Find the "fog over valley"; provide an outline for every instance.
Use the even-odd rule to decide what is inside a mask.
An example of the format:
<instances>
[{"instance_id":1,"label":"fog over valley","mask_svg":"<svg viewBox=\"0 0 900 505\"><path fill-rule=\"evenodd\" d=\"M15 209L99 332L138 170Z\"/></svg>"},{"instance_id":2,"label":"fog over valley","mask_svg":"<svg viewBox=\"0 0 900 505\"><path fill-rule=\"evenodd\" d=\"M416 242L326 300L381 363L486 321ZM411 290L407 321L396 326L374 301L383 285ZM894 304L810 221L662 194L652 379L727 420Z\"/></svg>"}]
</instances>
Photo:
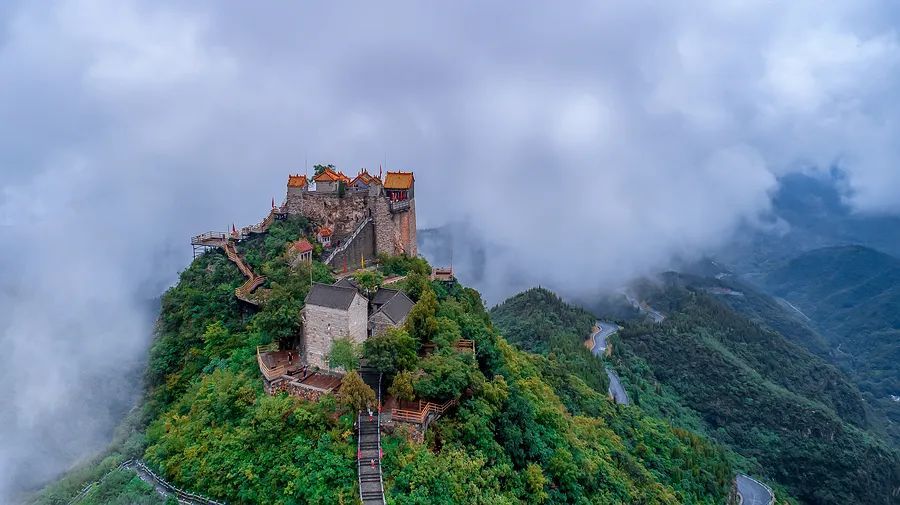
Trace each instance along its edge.
<instances>
[{"instance_id":1,"label":"fog over valley","mask_svg":"<svg viewBox=\"0 0 900 505\"><path fill-rule=\"evenodd\" d=\"M359 170L415 170L419 230L419 242L437 264L452 261L461 279L472 283L492 305L524 288L540 284L579 300L620 288L631 279L714 254L750 233L785 234L792 226L776 214L773 201L786 177L803 175L834 188L847 215L890 220L900 214L900 103L895 97L900 81L899 12L891 2L861 1L844 3L682 2L650 6L632 2L577 2L563 6L544 3L427 5L416 2L259 6L244 3L80 0L40 3L12 0L0 8L0 356L0 502L7 503L105 447L115 426L137 401L160 296L191 261L190 236L257 223L284 196L287 174L311 172L314 163L332 163L352 176Z\"/></svg>"}]
</instances>

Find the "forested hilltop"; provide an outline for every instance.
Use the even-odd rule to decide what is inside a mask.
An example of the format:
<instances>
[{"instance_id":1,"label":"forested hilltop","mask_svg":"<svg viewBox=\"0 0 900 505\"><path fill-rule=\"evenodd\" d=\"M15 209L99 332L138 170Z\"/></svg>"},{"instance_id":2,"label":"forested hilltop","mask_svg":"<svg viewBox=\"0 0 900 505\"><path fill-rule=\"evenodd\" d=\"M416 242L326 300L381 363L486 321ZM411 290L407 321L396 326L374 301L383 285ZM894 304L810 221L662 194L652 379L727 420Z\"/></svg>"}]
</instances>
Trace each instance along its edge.
<instances>
[{"instance_id":1,"label":"forested hilltop","mask_svg":"<svg viewBox=\"0 0 900 505\"><path fill-rule=\"evenodd\" d=\"M832 366L786 340L776 332L753 323L674 273L666 278L662 285L646 286L642 294L655 309L663 311L667 317L661 324L640 321L622 322L623 328L611 338L614 351L609 361L622 376L631 399L639 409L722 442L741 456L735 458L740 469L775 479L793 495L808 503L899 503L896 488L900 479L900 460L897 453L865 431L867 423L859 392ZM545 290L532 290L512 298L491 311L497 328L514 343L552 353L581 343L593 315L567 305ZM533 327L542 329L539 336L528 330Z\"/></svg>"},{"instance_id":2,"label":"forested hilltop","mask_svg":"<svg viewBox=\"0 0 900 505\"><path fill-rule=\"evenodd\" d=\"M385 360L386 383L458 401L457 405L429 427L423 443L411 441L404 429L383 436L385 489L389 504L521 503L726 503L735 471L726 451L704 438L633 409L620 409L606 397L605 380L596 376L596 365L571 349L544 356L515 349L494 328L478 292L460 285L423 281L424 260L382 257L382 269L393 275L409 275L401 286L416 302L407 325L380 341L382 349L419 348L427 341L436 346L432 354L403 353L404 359ZM340 392L313 403L283 394L268 396L264 392L255 354L256 346L293 336L300 325L299 313L311 281L331 282L331 273L320 263L292 268L283 253L288 243L312 232L302 218L275 223L267 234L244 244L241 253L268 279L269 299L259 311L240 307L233 292L244 280L232 263L218 250L202 254L181 275L180 282L165 294L147 374L148 390L142 406L127 420L107 453L75 470L34 497L33 503L64 504L90 482L107 475L80 503L160 503L159 497L128 468L106 473L128 458L140 459L176 486L228 503L315 504L358 503L354 422L356 411ZM451 351L454 342L462 338L475 341L475 357ZM374 359L378 346L366 346L363 353Z\"/></svg>"}]
</instances>

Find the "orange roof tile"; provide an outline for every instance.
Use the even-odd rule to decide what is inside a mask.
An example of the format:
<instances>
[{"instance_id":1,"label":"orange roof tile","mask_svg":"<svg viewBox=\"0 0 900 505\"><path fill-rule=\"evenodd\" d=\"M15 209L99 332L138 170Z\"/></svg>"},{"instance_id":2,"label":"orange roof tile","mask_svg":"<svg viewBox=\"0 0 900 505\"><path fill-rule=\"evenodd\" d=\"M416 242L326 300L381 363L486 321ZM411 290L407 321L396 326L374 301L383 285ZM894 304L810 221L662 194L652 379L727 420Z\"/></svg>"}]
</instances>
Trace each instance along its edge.
<instances>
[{"instance_id":1,"label":"orange roof tile","mask_svg":"<svg viewBox=\"0 0 900 505\"><path fill-rule=\"evenodd\" d=\"M305 175L289 175L288 183L288 187L296 187L300 188L305 187L309 184Z\"/></svg>"},{"instance_id":2,"label":"orange roof tile","mask_svg":"<svg viewBox=\"0 0 900 505\"><path fill-rule=\"evenodd\" d=\"M407 190L411 188L414 181L414 177L413 172L389 172L386 173L384 184L384 188L390 190Z\"/></svg>"},{"instance_id":3,"label":"orange roof tile","mask_svg":"<svg viewBox=\"0 0 900 505\"><path fill-rule=\"evenodd\" d=\"M325 237L332 236L333 232L330 228L326 227L322 227L317 231L318 235Z\"/></svg>"},{"instance_id":4,"label":"orange roof tile","mask_svg":"<svg viewBox=\"0 0 900 505\"><path fill-rule=\"evenodd\" d=\"M361 169L358 175L351 181L350 185L354 185L358 181L360 181L367 185L370 185L374 183L380 183L380 181L375 177L368 173L367 169Z\"/></svg>"},{"instance_id":5,"label":"orange roof tile","mask_svg":"<svg viewBox=\"0 0 900 505\"><path fill-rule=\"evenodd\" d=\"M350 180L346 175L341 172L336 172L330 169L331 168L326 168L324 171L312 178L314 182L332 182L343 181L349 184Z\"/></svg>"},{"instance_id":6,"label":"orange roof tile","mask_svg":"<svg viewBox=\"0 0 900 505\"><path fill-rule=\"evenodd\" d=\"M297 252L301 253L305 253L313 250L313 246L307 239L303 238L293 243L293 249Z\"/></svg>"}]
</instances>

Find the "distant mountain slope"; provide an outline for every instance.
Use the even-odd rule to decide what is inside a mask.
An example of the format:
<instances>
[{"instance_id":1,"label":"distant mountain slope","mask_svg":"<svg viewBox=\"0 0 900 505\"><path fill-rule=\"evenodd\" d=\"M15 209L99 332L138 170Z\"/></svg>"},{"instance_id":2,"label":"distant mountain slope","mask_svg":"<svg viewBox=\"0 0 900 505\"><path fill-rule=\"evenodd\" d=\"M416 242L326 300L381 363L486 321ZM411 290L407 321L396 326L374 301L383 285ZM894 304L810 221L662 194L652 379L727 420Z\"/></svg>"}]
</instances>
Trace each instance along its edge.
<instances>
[{"instance_id":1,"label":"distant mountain slope","mask_svg":"<svg viewBox=\"0 0 900 505\"><path fill-rule=\"evenodd\" d=\"M840 189L843 182L839 173L829 175L813 176L801 174L790 174L779 179L779 189L773 198L771 229L763 230L749 226L736 235L730 246L715 254L718 258L733 266L741 273L767 272L796 255L816 248L860 244L900 256L900 217L867 215L855 213L842 199Z\"/></svg>"},{"instance_id":2,"label":"distant mountain slope","mask_svg":"<svg viewBox=\"0 0 900 505\"><path fill-rule=\"evenodd\" d=\"M845 419L864 426L865 418L859 393L838 370L772 331L759 326L690 284L694 280L673 274L666 277L665 286L641 293L668 316L662 324L626 322L618 337L612 337L615 349L613 359L637 405L648 413L669 418L673 423L699 431L729 445L749 460L741 463L749 469L769 474L806 502L829 504L863 503L890 504L898 501L892 494L900 468L900 456ZM532 289L515 296L491 310L492 321L511 341L526 348L556 355L567 346L559 340L567 335L570 342L580 343L593 315L564 303L554 294L542 289Z\"/></svg>"},{"instance_id":3,"label":"distant mountain slope","mask_svg":"<svg viewBox=\"0 0 900 505\"><path fill-rule=\"evenodd\" d=\"M847 246L818 249L801 255L766 276L763 280L767 289L788 300L811 318L811 324L828 339L835 360L847 369L865 392L870 393L879 404L886 409L894 423L900 423L900 402L893 401L889 395L900 395L900 259L862 246Z\"/></svg>"},{"instance_id":4,"label":"distant mountain slope","mask_svg":"<svg viewBox=\"0 0 900 505\"><path fill-rule=\"evenodd\" d=\"M701 290L686 285L680 277L670 276L665 285L654 293L645 293L651 304L669 316L662 324L627 325L614 340L619 358L626 364L635 360L647 366L630 367L623 375L632 382L660 383L674 391L684 404L700 414L709 433L747 457L753 458L798 497L809 503L896 503L900 497L892 496L900 470L900 455L844 419L863 425L860 397L838 371L798 346L788 343L778 333L762 328ZM653 389L641 390L641 397L654 394Z\"/></svg>"}]
</instances>

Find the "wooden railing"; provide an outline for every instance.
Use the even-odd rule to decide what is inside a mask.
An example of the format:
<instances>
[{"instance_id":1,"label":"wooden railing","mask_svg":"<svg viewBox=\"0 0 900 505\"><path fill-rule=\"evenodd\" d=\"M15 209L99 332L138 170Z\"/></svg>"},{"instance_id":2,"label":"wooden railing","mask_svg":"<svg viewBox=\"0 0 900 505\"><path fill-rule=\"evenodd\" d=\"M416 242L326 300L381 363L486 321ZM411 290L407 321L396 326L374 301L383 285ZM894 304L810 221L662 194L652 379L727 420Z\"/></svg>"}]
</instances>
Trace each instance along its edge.
<instances>
[{"instance_id":1,"label":"wooden railing","mask_svg":"<svg viewBox=\"0 0 900 505\"><path fill-rule=\"evenodd\" d=\"M207 244L218 245L227 240L227 234L223 232L215 232L211 231L192 237L191 240L191 244L194 245L209 245Z\"/></svg>"},{"instance_id":2,"label":"wooden railing","mask_svg":"<svg viewBox=\"0 0 900 505\"><path fill-rule=\"evenodd\" d=\"M394 213L406 211L410 208L410 200L401 200L397 201L390 201L389 208L390 212Z\"/></svg>"},{"instance_id":3,"label":"wooden railing","mask_svg":"<svg viewBox=\"0 0 900 505\"><path fill-rule=\"evenodd\" d=\"M464 339L459 339L454 346L458 350L468 352L475 353L475 344L474 340Z\"/></svg>"},{"instance_id":4,"label":"wooden railing","mask_svg":"<svg viewBox=\"0 0 900 505\"><path fill-rule=\"evenodd\" d=\"M257 359L260 370L266 378L266 379L270 381L285 375L287 367L283 365L271 368L266 365L262 356L263 353L273 351L277 349L277 344L270 344L263 346L257 346Z\"/></svg>"},{"instance_id":5,"label":"wooden railing","mask_svg":"<svg viewBox=\"0 0 900 505\"><path fill-rule=\"evenodd\" d=\"M229 242L223 246L228 258L237 265L240 271L247 277L252 279L256 276L252 270L243 260L239 255L233 243Z\"/></svg>"},{"instance_id":6,"label":"wooden railing","mask_svg":"<svg viewBox=\"0 0 900 505\"><path fill-rule=\"evenodd\" d=\"M475 344L473 340L465 339L461 339L452 345L455 351L462 352L466 352L475 353ZM433 343L427 343L422 345L421 349L423 354L427 355L433 353L437 346Z\"/></svg>"},{"instance_id":7,"label":"wooden railing","mask_svg":"<svg viewBox=\"0 0 900 505\"><path fill-rule=\"evenodd\" d=\"M100 485L112 472L125 468L135 471L144 481L151 480L157 485L154 486L156 493L165 499L169 493L174 494L178 503L190 505L227 505L223 502L219 502L200 495L185 491L176 487L159 476L142 461L129 459L108 472L100 479L85 486L72 500L68 502L68 505L74 505L83 500L91 490Z\"/></svg>"},{"instance_id":8,"label":"wooden railing","mask_svg":"<svg viewBox=\"0 0 900 505\"><path fill-rule=\"evenodd\" d=\"M235 295L241 299L248 299L244 301L254 301L249 299L251 294L267 280L264 276L258 276L249 279L235 290Z\"/></svg>"},{"instance_id":9,"label":"wooden railing","mask_svg":"<svg viewBox=\"0 0 900 505\"><path fill-rule=\"evenodd\" d=\"M399 409L392 409L391 414L392 420L397 421L414 423L424 425L429 415L433 414L437 416L441 415L452 406L459 402L455 399L451 399L443 404L439 404L431 402L424 402L419 400L417 410Z\"/></svg>"}]
</instances>

